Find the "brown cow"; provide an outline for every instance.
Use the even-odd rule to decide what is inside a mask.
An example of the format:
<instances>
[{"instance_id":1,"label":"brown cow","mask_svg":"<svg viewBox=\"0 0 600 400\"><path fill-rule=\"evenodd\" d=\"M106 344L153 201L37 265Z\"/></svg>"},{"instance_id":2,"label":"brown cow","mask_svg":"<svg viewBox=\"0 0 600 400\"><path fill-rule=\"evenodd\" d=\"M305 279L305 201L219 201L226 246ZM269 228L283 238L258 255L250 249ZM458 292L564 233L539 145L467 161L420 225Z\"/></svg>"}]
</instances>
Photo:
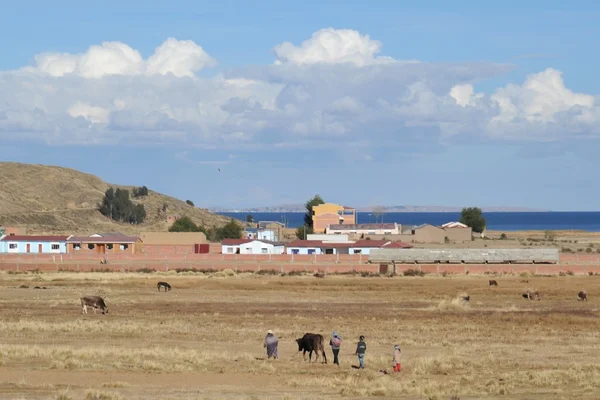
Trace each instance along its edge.
<instances>
[{"instance_id":1,"label":"brown cow","mask_svg":"<svg viewBox=\"0 0 600 400\"><path fill-rule=\"evenodd\" d=\"M87 314L87 306L94 308L94 314L96 314L96 309L100 308L103 314L108 314L108 309L103 298L99 296L85 296L80 298L82 307L82 314Z\"/></svg>"},{"instance_id":2,"label":"brown cow","mask_svg":"<svg viewBox=\"0 0 600 400\"><path fill-rule=\"evenodd\" d=\"M587 291L585 290L583 290L578 293L578 301L587 301Z\"/></svg>"},{"instance_id":3,"label":"brown cow","mask_svg":"<svg viewBox=\"0 0 600 400\"><path fill-rule=\"evenodd\" d=\"M527 299L532 300L535 298L539 301L541 298L540 294L538 290L533 291L529 289L524 293L521 296Z\"/></svg>"},{"instance_id":4,"label":"brown cow","mask_svg":"<svg viewBox=\"0 0 600 400\"><path fill-rule=\"evenodd\" d=\"M489 286L498 286L498 284L496 280L489 280Z\"/></svg>"}]
</instances>

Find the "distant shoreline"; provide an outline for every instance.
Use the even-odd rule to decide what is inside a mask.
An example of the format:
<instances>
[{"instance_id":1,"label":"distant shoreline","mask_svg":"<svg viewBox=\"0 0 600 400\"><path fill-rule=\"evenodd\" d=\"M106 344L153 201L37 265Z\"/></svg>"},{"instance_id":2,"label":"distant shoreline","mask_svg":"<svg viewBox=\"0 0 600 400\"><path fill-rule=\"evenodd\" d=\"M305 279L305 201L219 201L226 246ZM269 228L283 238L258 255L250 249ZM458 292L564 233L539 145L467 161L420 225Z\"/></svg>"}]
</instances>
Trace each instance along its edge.
<instances>
[{"instance_id":1,"label":"distant shoreline","mask_svg":"<svg viewBox=\"0 0 600 400\"><path fill-rule=\"evenodd\" d=\"M506 232L504 233L523 231L535 232L552 231L590 232L600 232L600 212L557 212L521 211L514 212L505 211L487 212L482 213L487 223L487 231ZM397 223L405 227L427 224L439 226L449 222L460 221L461 216L459 211L451 212L386 212L382 214L371 212L357 212L357 223ZM256 221L274 221L282 223L289 228L295 228L304 225L304 212L272 212L240 211L238 212L223 212L219 214L245 221L249 214Z\"/></svg>"}]
</instances>

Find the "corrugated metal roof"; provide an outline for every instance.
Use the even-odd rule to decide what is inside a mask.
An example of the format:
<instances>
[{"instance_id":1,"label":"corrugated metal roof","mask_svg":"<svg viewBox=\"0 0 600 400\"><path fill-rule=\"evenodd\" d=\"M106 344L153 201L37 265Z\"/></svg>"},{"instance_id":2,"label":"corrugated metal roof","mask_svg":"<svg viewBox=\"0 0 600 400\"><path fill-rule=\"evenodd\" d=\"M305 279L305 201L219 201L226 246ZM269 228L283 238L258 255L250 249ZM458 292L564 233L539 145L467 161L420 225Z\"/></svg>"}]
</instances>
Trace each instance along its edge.
<instances>
[{"instance_id":1,"label":"corrugated metal roof","mask_svg":"<svg viewBox=\"0 0 600 400\"><path fill-rule=\"evenodd\" d=\"M254 242L258 242L268 244L270 244L274 246L280 246L284 245L284 243L275 241L256 239L222 239L224 240L220 243L223 245L230 246L235 246L249 243Z\"/></svg>"},{"instance_id":2,"label":"corrugated metal roof","mask_svg":"<svg viewBox=\"0 0 600 400\"><path fill-rule=\"evenodd\" d=\"M112 236L93 237L87 236L74 236L69 238L66 242L73 243L133 243L137 242L139 238L135 236L129 236L121 234L120 235Z\"/></svg>"},{"instance_id":3,"label":"corrugated metal roof","mask_svg":"<svg viewBox=\"0 0 600 400\"><path fill-rule=\"evenodd\" d=\"M366 223L364 224L330 224L328 229L333 230L356 230L377 229L397 229L397 223L381 223L377 224L373 223Z\"/></svg>"},{"instance_id":4,"label":"corrugated metal roof","mask_svg":"<svg viewBox=\"0 0 600 400\"><path fill-rule=\"evenodd\" d=\"M414 246L408 243L403 242L399 241L395 241L397 242L392 242L388 244L383 246L383 248L390 249L398 249L409 248L413 248Z\"/></svg>"},{"instance_id":5,"label":"corrugated metal roof","mask_svg":"<svg viewBox=\"0 0 600 400\"><path fill-rule=\"evenodd\" d=\"M389 240L371 240L363 239L357 241L349 247L364 248L379 248L390 242Z\"/></svg>"},{"instance_id":6,"label":"corrugated metal roof","mask_svg":"<svg viewBox=\"0 0 600 400\"><path fill-rule=\"evenodd\" d=\"M9 242L62 242L60 241L66 242L69 236L56 235L52 236L53 235L44 236L40 235L36 236L18 235L10 235L12 236L7 236L2 239L2 241Z\"/></svg>"}]
</instances>

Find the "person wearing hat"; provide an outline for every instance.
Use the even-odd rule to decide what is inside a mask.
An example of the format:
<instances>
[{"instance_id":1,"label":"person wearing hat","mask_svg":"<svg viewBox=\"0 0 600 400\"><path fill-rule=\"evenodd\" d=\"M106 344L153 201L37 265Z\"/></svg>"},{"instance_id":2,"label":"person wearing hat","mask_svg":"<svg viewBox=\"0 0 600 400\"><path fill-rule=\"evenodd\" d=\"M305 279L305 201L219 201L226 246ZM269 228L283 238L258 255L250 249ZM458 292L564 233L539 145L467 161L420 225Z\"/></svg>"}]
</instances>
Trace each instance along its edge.
<instances>
[{"instance_id":1,"label":"person wearing hat","mask_svg":"<svg viewBox=\"0 0 600 400\"><path fill-rule=\"evenodd\" d=\"M330 346L331 346L334 357L334 361L333 362L339 366L339 361L338 357L340 349L341 343L341 338L336 331L334 331L330 340Z\"/></svg>"},{"instance_id":2,"label":"person wearing hat","mask_svg":"<svg viewBox=\"0 0 600 400\"><path fill-rule=\"evenodd\" d=\"M395 344L394 349L393 363L392 361L393 367L394 372L400 372L401 368L400 357L401 359L401 353L400 346Z\"/></svg>"},{"instance_id":3,"label":"person wearing hat","mask_svg":"<svg viewBox=\"0 0 600 400\"><path fill-rule=\"evenodd\" d=\"M361 335L357 344L356 352L354 353L358 356L360 367L360 369L364 369L364 358L366 350L366 343L364 342L365 336Z\"/></svg>"},{"instance_id":4,"label":"person wearing hat","mask_svg":"<svg viewBox=\"0 0 600 400\"><path fill-rule=\"evenodd\" d=\"M267 352L267 357L269 360L272 356L274 359L278 359L278 355L277 351L278 345L278 340L276 336L274 335L272 330L268 330L267 334L264 341L264 346L262 347L266 348Z\"/></svg>"}]
</instances>

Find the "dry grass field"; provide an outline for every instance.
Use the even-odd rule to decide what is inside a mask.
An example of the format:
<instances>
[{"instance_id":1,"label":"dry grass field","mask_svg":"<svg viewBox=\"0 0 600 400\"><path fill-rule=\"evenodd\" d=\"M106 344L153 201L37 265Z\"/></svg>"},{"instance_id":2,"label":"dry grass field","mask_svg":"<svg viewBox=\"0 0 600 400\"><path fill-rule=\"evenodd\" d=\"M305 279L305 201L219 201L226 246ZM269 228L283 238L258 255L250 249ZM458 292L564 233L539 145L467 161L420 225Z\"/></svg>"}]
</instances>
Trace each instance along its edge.
<instances>
[{"instance_id":1,"label":"dry grass field","mask_svg":"<svg viewBox=\"0 0 600 400\"><path fill-rule=\"evenodd\" d=\"M600 296L600 277L496 277L500 287L489 287L486 277L422 277L368 278L333 276L324 278L234 275L226 271L210 275L196 274L61 273L0 275L0 399L98 400L135 399L350 399L383 397L409 399L600 399ZM293 340L306 332L322 333L327 339L334 329L343 336L340 368L332 364L331 350L327 347L328 365L304 363ZM88 294L105 296L110 314L82 315L78 298ZM280 336L279 360L265 360L262 342L268 328ZM353 370L355 342L360 334L367 336L366 370ZM403 349L402 372L385 375L378 370L390 371L394 343ZM527 301L519 295L527 288L540 289L542 301ZM156 291L156 281L168 280L174 289L166 293ZM584 287L589 292L589 302L577 302L575 294ZM454 299L462 293L472 296L468 304Z\"/></svg>"}]
</instances>

